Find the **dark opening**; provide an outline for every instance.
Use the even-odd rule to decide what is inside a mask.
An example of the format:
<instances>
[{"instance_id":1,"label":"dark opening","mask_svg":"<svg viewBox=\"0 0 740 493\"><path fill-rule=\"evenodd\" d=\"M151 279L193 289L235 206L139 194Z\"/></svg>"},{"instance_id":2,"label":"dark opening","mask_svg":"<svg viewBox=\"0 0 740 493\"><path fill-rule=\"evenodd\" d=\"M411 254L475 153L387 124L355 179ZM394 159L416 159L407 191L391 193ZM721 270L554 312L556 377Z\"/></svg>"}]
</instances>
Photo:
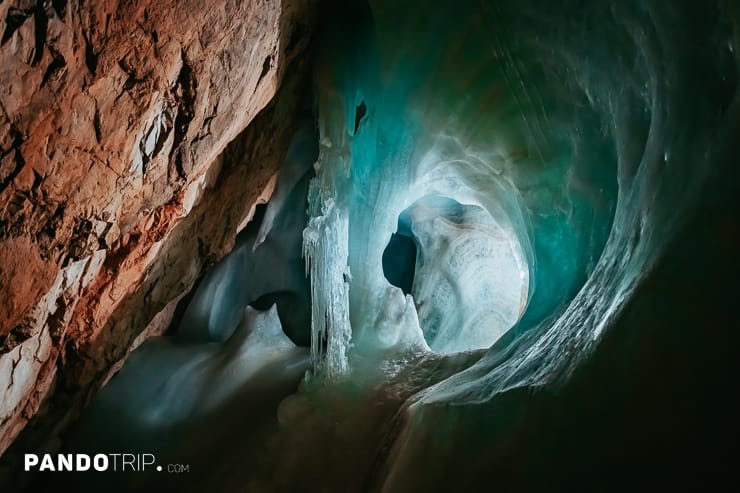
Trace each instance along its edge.
<instances>
[{"instance_id":1,"label":"dark opening","mask_svg":"<svg viewBox=\"0 0 740 493\"><path fill-rule=\"evenodd\" d=\"M356 135L361 121L367 113L367 108L363 100L357 107L356 105L354 131L353 135Z\"/></svg>"},{"instance_id":2,"label":"dark opening","mask_svg":"<svg viewBox=\"0 0 740 493\"><path fill-rule=\"evenodd\" d=\"M382 261L383 269L385 277L391 284L400 288L406 294L410 293L413 284L415 269L417 250L416 245L411 237L394 232L383 254Z\"/></svg>"}]
</instances>

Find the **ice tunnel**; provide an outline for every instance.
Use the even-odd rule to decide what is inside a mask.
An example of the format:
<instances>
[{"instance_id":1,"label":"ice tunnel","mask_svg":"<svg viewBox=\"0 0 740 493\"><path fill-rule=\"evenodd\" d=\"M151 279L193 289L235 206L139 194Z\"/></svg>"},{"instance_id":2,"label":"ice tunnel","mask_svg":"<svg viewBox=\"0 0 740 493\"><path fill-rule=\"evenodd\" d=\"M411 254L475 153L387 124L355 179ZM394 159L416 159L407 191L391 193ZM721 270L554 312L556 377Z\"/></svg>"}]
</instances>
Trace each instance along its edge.
<instances>
[{"instance_id":1,"label":"ice tunnel","mask_svg":"<svg viewBox=\"0 0 740 493\"><path fill-rule=\"evenodd\" d=\"M680 2L415 1L344 1L322 2L313 41L312 117L299 120L271 200L239 237L235 249L198 283L168 335L144 343L92 403L69 437L68 451L156 450L159 461L198 465L198 473L176 483L180 491L459 491L581 489L599 479L597 490L619 491L645 473L653 480L676 478L676 464L691 472L702 463L684 435L709 425L683 395L705 378L726 382L732 372L713 369L728 360L696 354L712 346L689 328L699 318L714 326L732 296L721 287L707 294L682 291L731 273L715 266L734 243L728 202L737 189L737 171L739 11L732 2L711 2L709 7ZM155 475L128 476L120 485L165 488L175 482ZM702 377L681 369L694 357ZM76 486L90 480L73 474L64 480ZM698 255L706 268L687 266Z\"/></svg>"}]
</instances>

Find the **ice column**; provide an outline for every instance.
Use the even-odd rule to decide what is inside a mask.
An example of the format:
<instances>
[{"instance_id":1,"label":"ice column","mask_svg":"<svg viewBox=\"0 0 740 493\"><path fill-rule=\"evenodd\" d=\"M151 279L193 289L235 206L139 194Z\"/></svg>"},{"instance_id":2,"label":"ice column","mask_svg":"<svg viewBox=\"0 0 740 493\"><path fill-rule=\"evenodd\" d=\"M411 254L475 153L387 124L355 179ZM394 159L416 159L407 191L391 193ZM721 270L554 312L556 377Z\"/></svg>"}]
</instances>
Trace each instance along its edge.
<instances>
[{"instance_id":1,"label":"ice column","mask_svg":"<svg viewBox=\"0 0 740 493\"><path fill-rule=\"evenodd\" d=\"M319 160L316 164L317 177L312 180L309 191L309 222L304 232L303 254L306 261L306 270L311 279L312 310L311 333L311 356L315 372L323 372L328 379L336 379L348 373L347 351L351 340L351 328L349 318L349 288L350 274L348 265L349 247L349 218L347 208L335 199L341 195L337 192L347 181L342 155L333 150L328 139L322 138Z\"/></svg>"}]
</instances>

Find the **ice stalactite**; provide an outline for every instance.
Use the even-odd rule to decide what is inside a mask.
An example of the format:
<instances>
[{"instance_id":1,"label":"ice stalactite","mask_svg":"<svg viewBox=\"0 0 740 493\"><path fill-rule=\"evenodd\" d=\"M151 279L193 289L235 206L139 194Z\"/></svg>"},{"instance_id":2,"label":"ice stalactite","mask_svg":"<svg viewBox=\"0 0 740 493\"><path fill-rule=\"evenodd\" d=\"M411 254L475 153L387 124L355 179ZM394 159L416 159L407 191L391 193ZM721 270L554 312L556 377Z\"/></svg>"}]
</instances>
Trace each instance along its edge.
<instances>
[{"instance_id":1,"label":"ice stalactite","mask_svg":"<svg viewBox=\"0 0 740 493\"><path fill-rule=\"evenodd\" d=\"M311 328L311 352L315 371L324 371L329 378L338 378L347 374L349 370L347 356L351 335L351 329L348 309L350 272L347 264L348 246L348 218L345 212L329 197L324 196L316 187L312 187L310 196L311 210L320 209L320 214L312 217L304 233L304 255L306 262L306 272L311 278L312 309Z\"/></svg>"}]
</instances>

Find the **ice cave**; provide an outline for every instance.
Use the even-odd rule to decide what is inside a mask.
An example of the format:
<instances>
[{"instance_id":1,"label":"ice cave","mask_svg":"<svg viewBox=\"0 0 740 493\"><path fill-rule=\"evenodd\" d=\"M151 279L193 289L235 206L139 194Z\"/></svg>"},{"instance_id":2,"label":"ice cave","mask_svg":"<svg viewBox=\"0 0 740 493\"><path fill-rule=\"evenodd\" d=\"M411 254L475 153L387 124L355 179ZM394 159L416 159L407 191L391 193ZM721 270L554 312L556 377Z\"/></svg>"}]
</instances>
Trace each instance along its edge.
<instances>
[{"instance_id":1,"label":"ice cave","mask_svg":"<svg viewBox=\"0 0 740 493\"><path fill-rule=\"evenodd\" d=\"M185 3L178 8L151 3L10 1L0 3L5 25L0 57L22 57L22 69L0 69L1 149L0 241L8 254L0 259L0 283L17 283L34 300L22 314L20 298L7 296L8 331L0 331L1 430L0 483L4 491L354 492L711 490L732 476L732 453L738 434L736 316L740 242L737 197L740 192L740 3L729 0L690 2L620 0L418 1L352 0ZM42 213L64 187L53 162L84 163L76 149L114 157L89 161L114 177L88 192L84 170L72 180L53 215ZM20 248L27 241L42 260L38 268ZM65 466L83 454L96 467ZM105 13L124 28L99 28ZM48 292L40 285L52 263ZM75 124L94 140L75 137ZM68 131L57 121L76 121Z\"/></svg>"}]
</instances>

